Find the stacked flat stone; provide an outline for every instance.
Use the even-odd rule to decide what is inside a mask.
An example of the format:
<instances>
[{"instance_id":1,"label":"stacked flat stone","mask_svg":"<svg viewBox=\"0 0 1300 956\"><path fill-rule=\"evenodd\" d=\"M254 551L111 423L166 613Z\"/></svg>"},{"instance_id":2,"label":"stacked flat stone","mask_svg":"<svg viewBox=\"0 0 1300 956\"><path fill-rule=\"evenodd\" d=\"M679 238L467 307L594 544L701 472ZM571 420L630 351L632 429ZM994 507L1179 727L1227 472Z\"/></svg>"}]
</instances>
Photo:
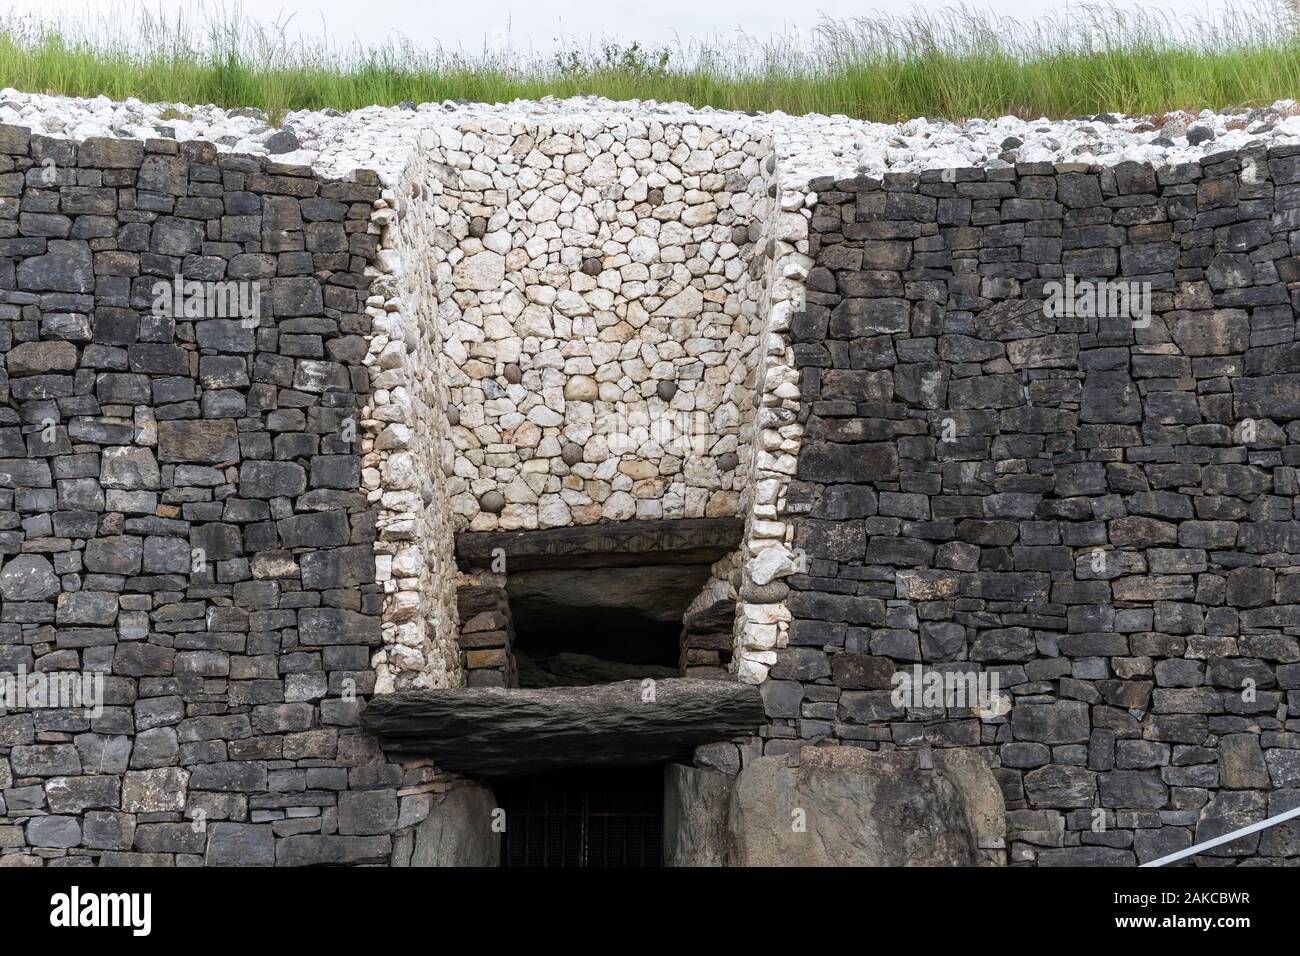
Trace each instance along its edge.
<instances>
[{"instance_id":1,"label":"stacked flat stone","mask_svg":"<svg viewBox=\"0 0 1300 956\"><path fill-rule=\"evenodd\" d=\"M392 765L357 725L360 708L376 681L368 656L380 643L380 589L374 565L375 510L361 493L355 420L371 389L363 365L372 324L363 309L379 235L370 218L380 188L373 174L324 182L308 168L219 153L208 143L123 139L60 140L0 126L0 538L0 670L104 674L103 713L45 708L0 712L0 865L259 865L388 861L394 830L419 818L435 787L424 768ZM260 283L261 319L174 316L154 308L154 284L176 277Z\"/></svg>"},{"instance_id":2,"label":"stacked flat stone","mask_svg":"<svg viewBox=\"0 0 1300 956\"><path fill-rule=\"evenodd\" d=\"M471 571L458 578L457 597L460 646L462 650L466 687L518 687L518 677L513 654L514 632L505 585L505 576L486 571Z\"/></svg>"},{"instance_id":3,"label":"stacked flat stone","mask_svg":"<svg viewBox=\"0 0 1300 956\"><path fill-rule=\"evenodd\" d=\"M886 749L927 746L978 748L997 769L1007 802L1011 863L1133 865L1293 807L1300 784L1300 483L1300 341L1296 321L1300 252L1300 148L1222 153L1182 166L1048 164L816 181L806 305L790 322L805 431L795 479L784 492L796 544L810 559L803 573L788 575L789 638L762 688L770 719L763 752L779 754L810 740ZM918 664L941 671L996 671L1011 711L897 707L891 699L892 674ZM1150 322L1122 316L1050 316L1045 284L1066 276L1151 283ZM1203 865L1293 862L1300 853L1300 827L1293 821L1198 856Z\"/></svg>"}]
</instances>

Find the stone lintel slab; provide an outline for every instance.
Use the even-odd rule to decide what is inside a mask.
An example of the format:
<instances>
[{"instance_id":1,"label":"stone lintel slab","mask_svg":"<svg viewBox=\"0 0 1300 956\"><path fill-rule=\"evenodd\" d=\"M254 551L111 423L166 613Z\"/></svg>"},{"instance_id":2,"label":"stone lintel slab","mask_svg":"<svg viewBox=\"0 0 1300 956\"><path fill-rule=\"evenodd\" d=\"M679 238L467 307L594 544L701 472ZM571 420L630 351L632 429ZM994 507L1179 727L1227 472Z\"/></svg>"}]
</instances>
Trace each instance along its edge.
<instances>
[{"instance_id":1,"label":"stone lintel slab","mask_svg":"<svg viewBox=\"0 0 1300 956\"><path fill-rule=\"evenodd\" d=\"M733 681L673 678L578 687L527 689L486 687L409 691L375 697L363 717L367 728L378 736L389 758L421 755L433 759L442 769L475 776L498 776L540 772L575 767L628 767L688 758L696 746L754 732L763 720L762 700L756 687Z\"/></svg>"},{"instance_id":2,"label":"stone lintel slab","mask_svg":"<svg viewBox=\"0 0 1300 956\"><path fill-rule=\"evenodd\" d=\"M462 532L456 535L456 558L463 564L481 567L490 566L498 549L505 555L509 572L550 568L580 568L647 565L652 564L710 564L740 545L744 522L737 517L630 521L550 529L502 532Z\"/></svg>"}]
</instances>

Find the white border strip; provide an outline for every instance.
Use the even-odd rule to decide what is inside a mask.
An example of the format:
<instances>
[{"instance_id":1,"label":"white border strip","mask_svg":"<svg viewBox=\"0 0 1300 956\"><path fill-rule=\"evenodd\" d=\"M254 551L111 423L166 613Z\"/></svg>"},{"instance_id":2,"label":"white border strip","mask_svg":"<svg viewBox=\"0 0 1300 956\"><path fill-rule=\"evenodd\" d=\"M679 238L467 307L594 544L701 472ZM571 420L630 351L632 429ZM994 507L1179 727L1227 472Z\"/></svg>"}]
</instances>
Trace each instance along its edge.
<instances>
[{"instance_id":1,"label":"white border strip","mask_svg":"<svg viewBox=\"0 0 1300 956\"><path fill-rule=\"evenodd\" d=\"M1143 864L1142 867L1159 867L1187 857L1281 823L1293 818L1300 816L1300 805L1292 809L1264 820L1188 848Z\"/></svg>"}]
</instances>

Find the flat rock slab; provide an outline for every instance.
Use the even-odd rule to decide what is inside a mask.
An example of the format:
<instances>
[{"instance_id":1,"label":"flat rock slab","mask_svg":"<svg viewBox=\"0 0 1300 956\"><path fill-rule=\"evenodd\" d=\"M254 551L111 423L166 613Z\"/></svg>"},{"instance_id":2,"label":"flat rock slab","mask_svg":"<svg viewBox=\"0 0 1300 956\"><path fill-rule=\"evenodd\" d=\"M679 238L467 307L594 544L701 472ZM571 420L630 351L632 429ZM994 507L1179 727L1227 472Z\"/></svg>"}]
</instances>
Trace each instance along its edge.
<instances>
[{"instance_id":1,"label":"flat rock slab","mask_svg":"<svg viewBox=\"0 0 1300 956\"><path fill-rule=\"evenodd\" d=\"M763 706L757 687L732 681L671 678L580 687L529 689L487 687L413 691L375 697L369 704L363 719L390 756L420 755L434 759L442 769L473 775L492 776L531 773L575 767L638 766L687 757L696 746L754 732L763 721Z\"/></svg>"},{"instance_id":2,"label":"flat rock slab","mask_svg":"<svg viewBox=\"0 0 1300 956\"><path fill-rule=\"evenodd\" d=\"M458 560L476 566L491 566L495 553L504 553L509 573L540 568L564 568L686 564L710 564L739 546L743 531L743 522L740 518L698 519L645 520L517 532L462 532L456 536L456 555Z\"/></svg>"}]
</instances>

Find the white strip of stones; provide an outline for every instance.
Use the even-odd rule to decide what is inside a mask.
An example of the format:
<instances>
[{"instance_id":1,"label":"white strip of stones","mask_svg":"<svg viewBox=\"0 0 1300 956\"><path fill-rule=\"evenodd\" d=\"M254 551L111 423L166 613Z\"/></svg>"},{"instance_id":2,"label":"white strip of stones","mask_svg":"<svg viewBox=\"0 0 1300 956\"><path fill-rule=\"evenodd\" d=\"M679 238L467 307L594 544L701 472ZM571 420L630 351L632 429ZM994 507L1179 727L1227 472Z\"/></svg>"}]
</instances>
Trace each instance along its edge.
<instances>
[{"instance_id":1,"label":"white strip of stones","mask_svg":"<svg viewBox=\"0 0 1300 956\"><path fill-rule=\"evenodd\" d=\"M783 600L756 598L759 593L798 570L793 547L793 526L781 519L789 483L795 474L803 430L799 422L800 388L789 335L791 314L803 308L806 279L813 264L809 251L809 225L816 196L797 184L783 181L781 163L774 153L768 167L771 185L780 201L767 226L768 272L760 367L761 383L755 421L756 443L751 481L752 498L745 516L742 577L736 616L733 669L742 682L761 683L776 660L776 650L787 645L790 614Z\"/></svg>"},{"instance_id":2,"label":"white strip of stones","mask_svg":"<svg viewBox=\"0 0 1300 956\"><path fill-rule=\"evenodd\" d=\"M375 326L366 361L371 377L371 400L363 415L363 484L370 500L379 506L376 546L377 578L386 591L382 622L383 647L373 656L377 693L462 685L463 679L457 633L453 526L446 487L452 464L445 388L440 380L442 335L427 248L444 215L425 186L430 175L426 149L418 150L396 186L385 189L372 217L372 228L379 232L381 247L367 309Z\"/></svg>"}]
</instances>

